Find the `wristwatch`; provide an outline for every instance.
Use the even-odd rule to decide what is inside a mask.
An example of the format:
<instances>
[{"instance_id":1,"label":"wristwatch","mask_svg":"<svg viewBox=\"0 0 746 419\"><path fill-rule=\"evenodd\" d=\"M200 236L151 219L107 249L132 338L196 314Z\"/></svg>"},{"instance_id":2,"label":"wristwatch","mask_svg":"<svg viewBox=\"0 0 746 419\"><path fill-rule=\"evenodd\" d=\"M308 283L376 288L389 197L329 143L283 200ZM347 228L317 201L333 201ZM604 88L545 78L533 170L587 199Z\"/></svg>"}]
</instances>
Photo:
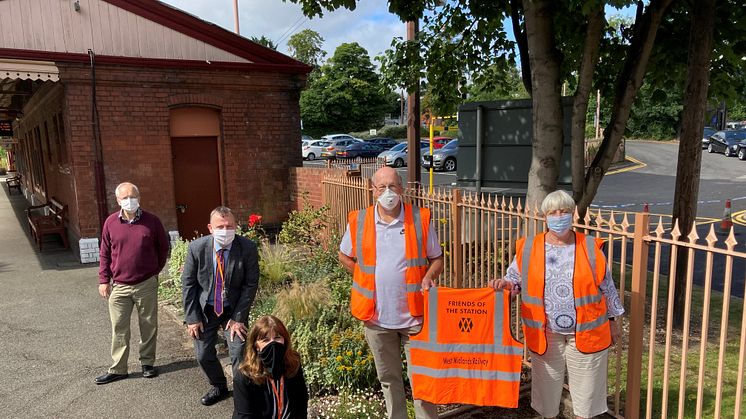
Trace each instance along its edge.
<instances>
[{"instance_id":1,"label":"wristwatch","mask_svg":"<svg viewBox=\"0 0 746 419\"><path fill-rule=\"evenodd\" d=\"M609 317L608 320L611 321L615 321L615 317Z\"/></svg>"}]
</instances>

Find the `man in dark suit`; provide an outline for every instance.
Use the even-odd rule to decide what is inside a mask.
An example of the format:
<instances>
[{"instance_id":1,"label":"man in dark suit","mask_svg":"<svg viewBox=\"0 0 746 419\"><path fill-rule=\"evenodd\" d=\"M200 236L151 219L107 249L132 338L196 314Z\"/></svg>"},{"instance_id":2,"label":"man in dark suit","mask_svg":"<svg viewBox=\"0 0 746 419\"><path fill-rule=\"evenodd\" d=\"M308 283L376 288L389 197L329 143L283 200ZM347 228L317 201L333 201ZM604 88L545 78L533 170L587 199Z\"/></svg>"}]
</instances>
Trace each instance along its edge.
<instances>
[{"instance_id":1,"label":"man in dark suit","mask_svg":"<svg viewBox=\"0 0 746 419\"><path fill-rule=\"evenodd\" d=\"M218 328L224 329L234 374L242 358L247 330L246 325L248 314L257 291L259 276L258 254L256 245L250 240L236 234L236 219L229 208L221 206L212 211L208 228L211 234L192 241L189 245L182 277L184 311L189 335L193 338L197 361L207 377L212 387L201 399L201 403L206 406L214 404L228 396L227 381L215 349Z\"/></svg>"}]
</instances>

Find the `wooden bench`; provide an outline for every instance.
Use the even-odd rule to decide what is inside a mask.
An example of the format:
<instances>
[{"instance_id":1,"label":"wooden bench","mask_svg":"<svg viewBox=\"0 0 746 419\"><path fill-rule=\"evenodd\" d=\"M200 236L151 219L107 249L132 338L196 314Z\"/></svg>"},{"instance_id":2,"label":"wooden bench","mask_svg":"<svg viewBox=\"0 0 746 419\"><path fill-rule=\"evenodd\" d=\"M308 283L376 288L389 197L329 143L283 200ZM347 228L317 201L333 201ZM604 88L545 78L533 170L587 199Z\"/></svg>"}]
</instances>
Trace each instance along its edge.
<instances>
[{"instance_id":1,"label":"wooden bench","mask_svg":"<svg viewBox=\"0 0 746 419\"><path fill-rule=\"evenodd\" d=\"M21 176L22 175L19 174L12 176L5 179L8 189L8 193L10 194L12 189L16 189L19 193L22 193L21 188Z\"/></svg>"},{"instance_id":2,"label":"wooden bench","mask_svg":"<svg viewBox=\"0 0 746 419\"><path fill-rule=\"evenodd\" d=\"M57 234L61 237L65 249L69 248L65 225L67 209L67 205L61 203L53 197L47 203L30 207L26 210L29 227L33 238L34 238L41 252L42 248L43 238L46 235Z\"/></svg>"}]
</instances>

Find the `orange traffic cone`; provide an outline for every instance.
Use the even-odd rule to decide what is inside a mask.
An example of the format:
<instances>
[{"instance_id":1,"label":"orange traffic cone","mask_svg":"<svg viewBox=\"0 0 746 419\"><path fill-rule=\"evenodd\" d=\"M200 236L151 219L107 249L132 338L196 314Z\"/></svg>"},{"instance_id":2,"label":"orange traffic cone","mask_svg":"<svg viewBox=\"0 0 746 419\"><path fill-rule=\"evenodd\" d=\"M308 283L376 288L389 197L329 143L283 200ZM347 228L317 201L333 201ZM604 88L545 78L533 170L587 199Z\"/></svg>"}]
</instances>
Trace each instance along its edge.
<instances>
[{"instance_id":1,"label":"orange traffic cone","mask_svg":"<svg viewBox=\"0 0 746 419\"><path fill-rule=\"evenodd\" d=\"M723 232L729 232L733 225L732 219L731 202L730 199L727 199L725 205L723 216L720 227Z\"/></svg>"}]
</instances>

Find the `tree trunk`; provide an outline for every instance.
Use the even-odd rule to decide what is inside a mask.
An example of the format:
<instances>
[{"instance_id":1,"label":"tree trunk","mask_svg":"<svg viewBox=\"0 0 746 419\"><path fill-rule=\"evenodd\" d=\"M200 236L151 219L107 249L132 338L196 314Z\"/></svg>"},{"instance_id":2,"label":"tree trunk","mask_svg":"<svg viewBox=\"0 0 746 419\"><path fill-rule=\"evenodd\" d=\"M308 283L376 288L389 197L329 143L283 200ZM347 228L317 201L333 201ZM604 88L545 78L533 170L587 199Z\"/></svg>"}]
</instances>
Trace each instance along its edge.
<instances>
[{"instance_id":1,"label":"tree trunk","mask_svg":"<svg viewBox=\"0 0 746 419\"><path fill-rule=\"evenodd\" d=\"M531 72L533 124L532 159L529 171L526 204L531 208L538 207L546 195L556 189L563 147L563 115L560 91L560 56L555 44L553 18L554 11L553 0L524 0L524 14Z\"/></svg>"},{"instance_id":2,"label":"tree trunk","mask_svg":"<svg viewBox=\"0 0 746 419\"><path fill-rule=\"evenodd\" d=\"M687 236L696 218L702 149L701 144L701 136L703 131L708 92L709 76L715 21L715 0L700 0L692 3L686 86L684 93L684 103L682 115L682 127L680 137L673 211L673 219L678 220L681 231ZM679 252L677 266L679 267L675 280L674 309L674 327L682 327L684 319L686 272L684 268L687 263L688 252Z\"/></svg>"},{"instance_id":3,"label":"tree trunk","mask_svg":"<svg viewBox=\"0 0 746 419\"><path fill-rule=\"evenodd\" d=\"M589 12L583 51L578 77L578 86L573 98L573 107L571 135L571 163L573 194L575 201L579 201L583 193L585 166L585 129L589 95L591 91L594 69L598 60L600 43L605 21L604 14L604 3L599 3Z\"/></svg>"},{"instance_id":4,"label":"tree trunk","mask_svg":"<svg viewBox=\"0 0 746 419\"><path fill-rule=\"evenodd\" d=\"M628 51L624 66L617 79L616 89L609 126L604 130L603 140L596 155L585 176L585 185L582 196L578 203L578 211L582 217L590 205L606 172L610 165L622 139L634 100L642 84L648 61L660 23L668 7L674 0L651 0L645 12L640 15L635 24L635 33Z\"/></svg>"}]
</instances>

